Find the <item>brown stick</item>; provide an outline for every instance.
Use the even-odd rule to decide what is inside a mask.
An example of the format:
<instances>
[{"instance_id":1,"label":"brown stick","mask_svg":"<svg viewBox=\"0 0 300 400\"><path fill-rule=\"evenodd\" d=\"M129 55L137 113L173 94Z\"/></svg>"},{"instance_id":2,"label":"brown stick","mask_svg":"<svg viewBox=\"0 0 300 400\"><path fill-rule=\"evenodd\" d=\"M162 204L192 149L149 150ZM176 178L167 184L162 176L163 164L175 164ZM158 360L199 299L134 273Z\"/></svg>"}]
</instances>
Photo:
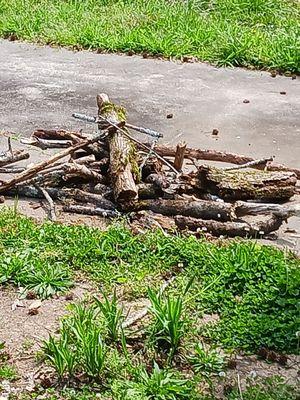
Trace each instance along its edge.
<instances>
[{"instance_id":1,"label":"brown stick","mask_svg":"<svg viewBox=\"0 0 300 400\"><path fill-rule=\"evenodd\" d=\"M175 169L180 172L182 169L183 163L184 161L184 157L187 145L185 142L182 142L177 145L175 154L174 165Z\"/></svg>"},{"instance_id":2,"label":"brown stick","mask_svg":"<svg viewBox=\"0 0 300 400\"><path fill-rule=\"evenodd\" d=\"M17 184L26 181L40 171L52 164L68 155L74 151L84 147L89 144L96 142L103 137L103 133L100 133L89 139L84 140L81 142L53 156L49 159L45 161L39 163L28 169L0 186L0 193L5 191L13 187Z\"/></svg>"},{"instance_id":3,"label":"brown stick","mask_svg":"<svg viewBox=\"0 0 300 400\"><path fill-rule=\"evenodd\" d=\"M240 165L246 163L255 161L255 159L247 156L224 152L212 150L205 150L190 148L186 148L185 154L185 158L201 160L205 160L222 162L236 164ZM275 163L271 163L267 166L269 171L290 171L295 173L298 179L300 179L300 169L291 168L280 164ZM174 148L163 145L157 145L155 149L156 153L164 157L175 157L176 149ZM264 166L256 165L255 168L258 169L264 169Z\"/></svg>"},{"instance_id":4,"label":"brown stick","mask_svg":"<svg viewBox=\"0 0 300 400\"><path fill-rule=\"evenodd\" d=\"M18 150L11 152L9 149L7 152L3 153L0 154L0 167L1 167L29 158L29 153L28 153L23 150Z\"/></svg>"},{"instance_id":5,"label":"brown stick","mask_svg":"<svg viewBox=\"0 0 300 400\"><path fill-rule=\"evenodd\" d=\"M262 236L271 232L278 230L282 223L282 219L274 215L269 216L265 221L261 221L254 225L249 224L245 222L223 222L212 220L203 220L179 215L174 217L177 227L182 230L201 231L210 233L213 235L218 236L223 235L233 237L237 236L242 237L257 237Z\"/></svg>"}]
</instances>

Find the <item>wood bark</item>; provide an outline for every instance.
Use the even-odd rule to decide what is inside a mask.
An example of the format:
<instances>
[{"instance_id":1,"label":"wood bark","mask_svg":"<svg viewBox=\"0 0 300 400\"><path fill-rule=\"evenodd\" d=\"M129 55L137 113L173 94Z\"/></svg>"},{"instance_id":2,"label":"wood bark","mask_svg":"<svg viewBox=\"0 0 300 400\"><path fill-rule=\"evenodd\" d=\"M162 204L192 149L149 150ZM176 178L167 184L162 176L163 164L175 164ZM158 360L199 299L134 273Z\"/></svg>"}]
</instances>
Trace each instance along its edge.
<instances>
[{"instance_id":1,"label":"wood bark","mask_svg":"<svg viewBox=\"0 0 300 400\"><path fill-rule=\"evenodd\" d=\"M246 222L222 222L214 220L204 220L179 215L174 217L176 225L180 230L201 231L209 233L215 236L219 236L222 235L232 237L252 237L256 238L272 232L278 230L282 223L282 219L274 215L270 215L267 219L256 224L252 225Z\"/></svg>"},{"instance_id":2,"label":"wood bark","mask_svg":"<svg viewBox=\"0 0 300 400\"><path fill-rule=\"evenodd\" d=\"M210 201L202 200L180 200L159 199L155 200L147 200L139 201L135 208L137 210L150 210L154 212L169 216L180 215L189 216L197 218L209 219L213 219L221 221L227 221L231 219L232 207L231 205L227 203Z\"/></svg>"},{"instance_id":3,"label":"wood bark","mask_svg":"<svg viewBox=\"0 0 300 400\"><path fill-rule=\"evenodd\" d=\"M282 200L292 197L295 193L295 187L297 180L296 175L292 172L277 172L257 171L253 170L249 171L228 171L212 167L203 167L198 168L199 187L205 191L217 195L226 200L239 200L250 199L271 200L275 199Z\"/></svg>"},{"instance_id":4,"label":"wood bark","mask_svg":"<svg viewBox=\"0 0 300 400\"><path fill-rule=\"evenodd\" d=\"M251 203L249 202L237 201L234 206L235 213L237 217L242 217L246 215L272 214L276 216L283 218L281 219L286 219L292 216L300 217L300 204L289 204L285 205L266 203L268 204L260 203Z\"/></svg>"},{"instance_id":5,"label":"wood bark","mask_svg":"<svg viewBox=\"0 0 300 400\"><path fill-rule=\"evenodd\" d=\"M256 161L254 158L242 155L231 153L219 151L211 150L206 150L190 148L186 148L185 153L185 158L200 160L205 160L236 164L241 165L249 162ZM298 179L300 179L300 169L292 168L286 166L281 164L273 163L273 162L268 164L268 171L290 171L295 173ZM157 145L154 150L160 155L164 157L175 157L176 152L176 148L171 147L163 145ZM264 165L256 165L255 168L258 169L265 169Z\"/></svg>"},{"instance_id":6,"label":"wood bark","mask_svg":"<svg viewBox=\"0 0 300 400\"><path fill-rule=\"evenodd\" d=\"M24 151L25 150L18 150L14 151L9 151L2 153L0 153L0 167L3 167L7 165L12 164L19 161L30 158L29 157L29 153Z\"/></svg>"},{"instance_id":7,"label":"wood bark","mask_svg":"<svg viewBox=\"0 0 300 400\"><path fill-rule=\"evenodd\" d=\"M185 153L187 145L185 142L184 142L177 144L174 161L174 166L176 170L181 171L183 166Z\"/></svg>"},{"instance_id":8,"label":"wood bark","mask_svg":"<svg viewBox=\"0 0 300 400\"><path fill-rule=\"evenodd\" d=\"M110 159L110 172L113 188L114 196L116 203L128 202L136 200L138 196L138 191L133 177L137 164L135 152L132 144L120 131L111 132L109 139ZM116 125L123 121L125 122L125 114L123 110L119 109L111 103L107 95L103 94L97 95L98 113L99 117L103 116L111 122Z\"/></svg>"}]
</instances>

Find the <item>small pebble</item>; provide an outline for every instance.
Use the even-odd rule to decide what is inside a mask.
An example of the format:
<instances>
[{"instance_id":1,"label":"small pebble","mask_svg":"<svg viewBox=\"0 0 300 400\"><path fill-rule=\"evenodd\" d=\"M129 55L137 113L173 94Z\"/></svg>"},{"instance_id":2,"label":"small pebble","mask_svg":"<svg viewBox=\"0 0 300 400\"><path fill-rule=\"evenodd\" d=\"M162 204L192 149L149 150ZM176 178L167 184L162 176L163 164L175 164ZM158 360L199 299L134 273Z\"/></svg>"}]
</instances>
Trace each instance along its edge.
<instances>
[{"instance_id":1,"label":"small pebble","mask_svg":"<svg viewBox=\"0 0 300 400\"><path fill-rule=\"evenodd\" d=\"M173 118L173 114L171 113L169 114L167 114L166 118L169 119Z\"/></svg>"},{"instance_id":2,"label":"small pebble","mask_svg":"<svg viewBox=\"0 0 300 400\"><path fill-rule=\"evenodd\" d=\"M282 95L286 95L286 92L285 91L281 91L280 94Z\"/></svg>"},{"instance_id":3,"label":"small pebble","mask_svg":"<svg viewBox=\"0 0 300 400\"><path fill-rule=\"evenodd\" d=\"M247 99L245 99L244 98L243 103L247 104L251 102Z\"/></svg>"},{"instance_id":4,"label":"small pebble","mask_svg":"<svg viewBox=\"0 0 300 400\"><path fill-rule=\"evenodd\" d=\"M219 134L219 133L218 129L213 129L212 134L213 135L215 136Z\"/></svg>"}]
</instances>

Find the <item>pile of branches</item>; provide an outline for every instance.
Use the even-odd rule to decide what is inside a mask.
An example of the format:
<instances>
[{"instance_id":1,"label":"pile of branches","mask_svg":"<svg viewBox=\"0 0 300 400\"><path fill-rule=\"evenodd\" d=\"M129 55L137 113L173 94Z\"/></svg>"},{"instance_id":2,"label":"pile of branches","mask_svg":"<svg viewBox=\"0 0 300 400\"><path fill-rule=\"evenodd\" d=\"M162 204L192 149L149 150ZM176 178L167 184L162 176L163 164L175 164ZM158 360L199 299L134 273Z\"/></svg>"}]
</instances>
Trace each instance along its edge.
<instances>
[{"instance_id":1,"label":"pile of branches","mask_svg":"<svg viewBox=\"0 0 300 400\"><path fill-rule=\"evenodd\" d=\"M293 215L300 215L300 206L285 204L296 192L296 183L300 176L300 170L290 168L274 163L272 158L256 160L252 158L224 152L188 148L185 143L180 143L174 148L157 143L163 135L153 130L132 125L127 122L125 109L112 103L106 94L101 94L97 96L98 114L96 118L80 114L72 114L75 118L95 124L97 131L91 134L61 130L38 130L21 142L45 149L52 148L64 148L46 160L26 168L16 168L8 165L30 157L25 151L12 151L10 144L8 151L0 154L0 172L14 174L11 178L0 183L0 195L21 196L47 199L49 207L49 215L52 220L56 219L55 204L62 205L62 211L113 218L124 214L129 215L132 224L139 229L144 227L159 226L165 229L176 229L197 232L206 232L216 236L260 237L277 230L286 219ZM225 168L210 167L201 163L200 160L224 162L236 165ZM151 138L146 143L141 141L132 135L131 131L137 131Z\"/></svg>"}]
</instances>

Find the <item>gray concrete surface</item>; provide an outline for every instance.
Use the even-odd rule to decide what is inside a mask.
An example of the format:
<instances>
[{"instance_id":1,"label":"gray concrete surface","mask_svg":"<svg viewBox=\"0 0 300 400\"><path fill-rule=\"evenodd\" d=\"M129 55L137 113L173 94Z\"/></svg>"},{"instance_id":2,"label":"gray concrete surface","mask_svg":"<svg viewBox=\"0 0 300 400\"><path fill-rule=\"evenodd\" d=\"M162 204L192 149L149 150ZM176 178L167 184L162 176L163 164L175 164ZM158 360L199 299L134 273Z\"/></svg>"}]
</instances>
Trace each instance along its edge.
<instances>
[{"instance_id":1,"label":"gray concrete surface","mask_svg":"<svg viewBox=\"0 0 300 400\"><path fill-rule=\"evenodd\" d=\"M16 42L0 41L0 129L28 135L36 127L63 127L67 128L84 127L71 118L72 111L80 111L96 114L95 97L98 92L107 92L114 101L120 102L127 108L130 121L158 129L164 133L166 142L174 143L183 138L191 145L243 153L256 157L275 155L278 162L284 162L292 166L300 167L300 104L299 100L300 88L299 79L294 80L286 77L272 78L269 73L239 69L218 69L205 64L183 64L157 60L115 55L102 55L84 51L75 53L64 49L55 49ZM210 134L214 128L220 130L217 139ZM165 119L168 113L174 113L173 119ZM248 104L242 103L245 99L250 100Z\"/></svg>"},{"instance_id":2,"label":"gray concrete surface","mask_svg":"<svg viewBox=\"0 0 300 400\"><path fill-rule=\"evenodd\" d=\"M159 130L164 134L164 141L173 144L184 139L191 146L236 152L259 158L265 156L276 155L276 161L300 168L300 87L299 80L279 76L272 78L269 73L239 69L218 69L205 64L183 64L157 60L117 55L102 55L84 51L76 53L63 49L56 49L15 42L0 41L0 131L8 131L27 136L36 128L92 128L72 119L71 115L74 111L96 114L95 94L106 91L114 101L122 104L127 108L129 121ZM299 218L291 218L288 226L297 232L283 235L286 225L281 230L277 243L300 249L300 240L298 232L300 225ZM30 162L49 156L49 151L41 153L38 149L31 149ZM211 133L213 129L219 129L219 135L215 138ZM6 142L6 138L0 136L0 148ZM175 115L172 119L165 118L168 113ZM37 214L34 208L30 213ZM245 98L251 102L244 103Z\"/></svg>"}]
</instances>

